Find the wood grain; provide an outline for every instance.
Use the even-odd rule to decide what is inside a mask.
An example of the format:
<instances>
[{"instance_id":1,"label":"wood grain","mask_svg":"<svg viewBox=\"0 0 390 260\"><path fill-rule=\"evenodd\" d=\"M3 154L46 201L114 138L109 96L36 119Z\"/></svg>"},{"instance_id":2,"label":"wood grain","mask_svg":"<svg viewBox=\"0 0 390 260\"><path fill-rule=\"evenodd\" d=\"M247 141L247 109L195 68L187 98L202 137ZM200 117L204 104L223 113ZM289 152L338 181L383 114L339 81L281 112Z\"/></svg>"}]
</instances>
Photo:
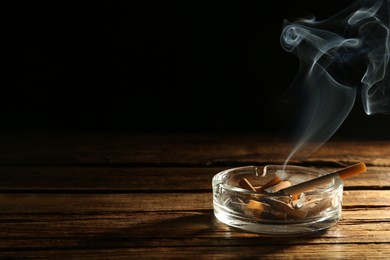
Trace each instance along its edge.
<instances>
[{"instance_id":1,"label":"wood grain","mask_svg":"<svg viewBox=\"0 0 390 260\"><path fill-rule=\"evenodd\" d=\"M163 165L190 166L227 166L257 164L283 164L292 150L295 144L273 138L253 134L243 135L216 135L184 134L179 135L167 134L140 134L136 135L104 134L47 134L35 133L33 134L16 134L0 135L0 165L7 166L15 166L19 165L34 166L99 165L142 165L159 166ZM303 162L314 164L325 164L344 165L362 161L369 165L378 166L390 166L390 141L341 141L337 140L328 142ZM301 163L301 160L292 160L291 163Z\"/></svg>"},{"instance_id":2,"label":"wood grain","mask_svg":"<svg viewBox=\"0 0 390 260\"><path fill-rule=\"evenodd\" d=\"M216 173L229 168L223 167L148 167L98 167L0 167L0 191L4 191L59 192L63 191L106 192L165 191L175 190L186 191L211 191L211 179ZM389 189L390 185L390 167L380 167L370 166L365 174L345 180L345 188L355 188ZM325 168L315 167L323 171L331 171L338 168L323 167Z\"/></svg>"},{"instance_id":3,"label":"wood grain","mask_svg":"<svg viewBox=\"0 0 390 260\"><path fill-rule=\"evenodd\" d=\"M366 244L363 251L361 245L354 244L338 245L331 248L327 245L298 245L288 246L282 244L272 246L259 244L251 247L246 246L232 247L228 246L218 247L210 247L206 246L194 247L190 250L186 247L160 247L152 248L148 247L107 249L73 250L63 250L55 249L46 251L38 250L23 252L3 252L4 257L18 257L40 259L54 258L57 259L83 259L87 258L98 259L127 259L131 258L144 259L189 259L195 257L202 259L222 259L233 258L240 259L244 258L279 259L286 258L286 256L291 259L385 259L390 253L390 249L380 244Z\"/></svg>"},{"instance_id":4,"label":"wood grain","mask_svg":"<svg viewBox=\"0 0 390 260\"><path fill-rule=\"evenodd\" d=\"M154 211L172 211L195 210L208 210L212 209L212 193L136 193L132 194L0 194L0 207L2 213L58 213L56 212L85 214L96 211L101 212L114 212L112 211L124 212L143 211L141 212ZM343 203L344 207L390 207L390 190L352 190L344 192Z\"/></svg>"},{"instance_id":5,"label":"wood grain","mask_svg":"<svg viewBox=\"0 0 390 260\"><path fill-rule=\"evenodd\" d=\"M331 140L315 153L303 160L294 160L290 163L318 168L322 171L332 171L362 160L368 165L367 173L345 180L342 217L338 223L325 231L303 236L280 237L246 232L220 223L213 215L211 180L216 173L229 168L245 165L283 164L293 145L288 142L254 134L243 135L237 134L220 135L216 134L146 134L20 133L16 134L0 134L0 258L64 259L155 259L219 258L304 259L386 259L390 254L390 140Z\"/></svg>"},{"instance_id":6,"label":"wood grain","mask_svg":"<svg viewBox=\"0 0 390 260\"><path fill-rule=\"evenodd\" d=\"M17 248L60 247L74 247L87 248L92 245L100 247L149 246L168 246L172 245L191 246L237 246L263 244L276 245L282 242L286 244L314 244L359 243L363 241L367 243L390 243L390 217L389 208L374 209L366 208L362 217L359 211L346 209L343 217L338 224L325 231L301 237L273 237L260 234L250 233L226 226L215 219L211 211L141 212L128 213L122 212L98 212L86 214L79 213L61 214L36 213L22 214L5 214L0 224L1 230L0 249L13 247Z\"/></svg>"}]
</instances>

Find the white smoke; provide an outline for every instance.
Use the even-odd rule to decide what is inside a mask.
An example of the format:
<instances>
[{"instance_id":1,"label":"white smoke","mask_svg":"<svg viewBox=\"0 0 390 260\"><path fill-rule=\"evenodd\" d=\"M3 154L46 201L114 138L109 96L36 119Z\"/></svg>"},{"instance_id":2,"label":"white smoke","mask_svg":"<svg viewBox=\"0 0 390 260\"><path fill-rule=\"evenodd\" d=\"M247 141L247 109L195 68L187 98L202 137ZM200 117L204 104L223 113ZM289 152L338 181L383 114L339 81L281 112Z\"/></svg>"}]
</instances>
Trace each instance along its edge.
<instances>
[{"instance_id":1,"label":"white smoke","mask_svg":"<svg viewBox=\"0 0 390 260\"><path fill-rule=\"evenodd\" d=\"M390 0L365 0L357 2L329 19L318 21L314 19L303 19L291 22L286 20L281 36L281 44L284 49L295 54L300 60L300 68L290 90L300 93L300 100L306 105L299 120L299 127L297 144L285 163L295 156L308 156L317 149L334 134L351 111L358 93L361 93L363 105L367 114L384 113L390 113L390 79L388 66L390 54L389 30L390 26ZM354 80L358 77L358 82Z\"/></svg>"}]
</instances>

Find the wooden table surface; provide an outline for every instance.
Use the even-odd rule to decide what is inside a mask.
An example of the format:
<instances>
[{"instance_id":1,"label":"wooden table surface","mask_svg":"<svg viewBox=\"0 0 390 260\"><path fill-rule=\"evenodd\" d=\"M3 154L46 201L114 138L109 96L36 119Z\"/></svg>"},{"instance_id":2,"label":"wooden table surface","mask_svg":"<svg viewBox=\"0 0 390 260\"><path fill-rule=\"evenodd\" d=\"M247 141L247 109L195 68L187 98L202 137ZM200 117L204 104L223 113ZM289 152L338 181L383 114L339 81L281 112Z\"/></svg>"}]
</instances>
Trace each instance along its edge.
<instances>
[{"instance_id":1,"label":"wooden table surface","mask_svg":"<svg viewBox=\"0 0 390 260\"><path fill-rule=\"evenodd\" d=\"M345 181L342 218L339 223L326 231L304 236L276 237L246 232L221 224L213 215L211 180L217 172L234 167L248 165L282 164L290 150L290 146L282 141L254 134L198 134L60 133L0 134L0 258L77 259L81 258L102 259L131 258L238 258L249 257L265 259L301 258L382 259L390 257L390 140L331 140L315 153L303 161L292 161L293 164L332 170L358 162L365 162L369 168L366 173Z\"/></svg>"}]
</instances>

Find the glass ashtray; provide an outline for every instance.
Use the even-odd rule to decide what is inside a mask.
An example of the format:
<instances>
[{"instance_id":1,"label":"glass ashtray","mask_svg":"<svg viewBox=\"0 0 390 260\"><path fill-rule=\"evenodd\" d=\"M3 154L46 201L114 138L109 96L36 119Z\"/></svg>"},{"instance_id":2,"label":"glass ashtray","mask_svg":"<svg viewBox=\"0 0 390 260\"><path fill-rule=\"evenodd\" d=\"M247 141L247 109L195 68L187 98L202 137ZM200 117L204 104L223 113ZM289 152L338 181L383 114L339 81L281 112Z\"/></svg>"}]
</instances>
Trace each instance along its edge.
<instances>
[{"instance_id":1,"label":"glass ashtray","mask_svg":"<svg viewBox=\"0 0 390 260\"><path fill-rule=\"evenodd\" d=\"M281 191L273 190L276 186L266 188L263 186L277 179L292 186L299 183L318 177L322 175L320 171L312 168L289 165L268 165L263 167L249 166L229 169L216 174L212 180L214 214L218 220L228 225L252 232L274 235L294 235L312 233L328 228L337 223L341 216L343 188L343 181L338 178L332 178L329 182L299 194L286 194ZM250 183L252 189L243 186L243 180Z\"/></svg>"}]
</instances>

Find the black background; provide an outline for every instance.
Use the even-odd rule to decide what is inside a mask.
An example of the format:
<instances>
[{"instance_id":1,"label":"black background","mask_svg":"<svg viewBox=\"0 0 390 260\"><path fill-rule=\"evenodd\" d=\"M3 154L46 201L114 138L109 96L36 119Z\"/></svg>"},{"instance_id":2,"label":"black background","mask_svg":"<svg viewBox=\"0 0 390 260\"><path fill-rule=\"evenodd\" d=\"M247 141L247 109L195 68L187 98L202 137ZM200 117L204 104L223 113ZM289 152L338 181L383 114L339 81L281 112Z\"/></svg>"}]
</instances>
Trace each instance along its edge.
<instances>
[{"instance_id":1,"label":"black background","mask_svg":"<svg viewBox=\"0 0 390 260\"><path fill-rule=\"evenodd\" d=\"M354 1L332 2L326 1L225 1L133 1L116 3L97 1L86 4L63 2L37 3L10 8L6 26L9 33L2 39L9 44L3 51L11 57L6 60L5 80L0 107L1 131L37 131L184 132L232 132L241 131L275 133L285 126L295 108L290 105L282 103L281 99L294 77L299 65L296 57L282 49L279 41L283 20L313 14L319 19L324 19L340 11ZM381 115L366 116L358 97L355 107L336 135L350 136L389 137L389 117Z\"/></svg>"}]
</instances>

